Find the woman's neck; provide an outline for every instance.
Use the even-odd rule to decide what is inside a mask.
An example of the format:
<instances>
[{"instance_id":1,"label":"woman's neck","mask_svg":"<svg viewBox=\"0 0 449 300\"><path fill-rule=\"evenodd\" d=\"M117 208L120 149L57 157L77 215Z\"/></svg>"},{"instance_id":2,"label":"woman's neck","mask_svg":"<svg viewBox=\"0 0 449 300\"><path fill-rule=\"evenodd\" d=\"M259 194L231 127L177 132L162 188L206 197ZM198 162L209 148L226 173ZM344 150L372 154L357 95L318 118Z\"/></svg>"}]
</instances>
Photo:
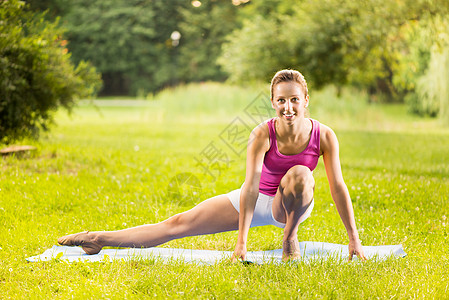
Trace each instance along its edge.
<instances>
[{"instance_id":1,"label":"woman's neck","mask_svg":"<svg viewBox=\"0 0 449 300\"><path fill-rule=\"evenodd\" d=\"M277 118L276 123L276 129L277 135L283 138L291 139L295 139L297 137L304 135L308 135L310 130L309 122L309 118L302 118L298 119L290 124L284 121L279 118Z\"/></svg>"}]
</instances>

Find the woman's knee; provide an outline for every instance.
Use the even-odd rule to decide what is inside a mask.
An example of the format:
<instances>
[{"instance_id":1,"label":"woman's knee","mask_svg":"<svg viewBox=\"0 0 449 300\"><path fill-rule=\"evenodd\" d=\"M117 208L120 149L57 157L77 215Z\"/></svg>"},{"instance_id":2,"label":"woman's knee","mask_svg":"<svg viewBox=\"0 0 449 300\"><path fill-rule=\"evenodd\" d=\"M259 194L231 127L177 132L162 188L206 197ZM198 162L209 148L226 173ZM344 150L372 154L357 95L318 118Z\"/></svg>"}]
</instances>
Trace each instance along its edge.
<instances>
[{"instance_id":1,"label":"woman's knee","mask_svg":"<svg viewBox=\"0 0 449 300\"><path fill-rule=\"evenodd\" d=\"M284 194L288 194L301 195L308 192L313 192L315 183L312 173L308 167L298 165L289 169L282 179L280 183L281 192Z\"/></svg>"}]
</instances>

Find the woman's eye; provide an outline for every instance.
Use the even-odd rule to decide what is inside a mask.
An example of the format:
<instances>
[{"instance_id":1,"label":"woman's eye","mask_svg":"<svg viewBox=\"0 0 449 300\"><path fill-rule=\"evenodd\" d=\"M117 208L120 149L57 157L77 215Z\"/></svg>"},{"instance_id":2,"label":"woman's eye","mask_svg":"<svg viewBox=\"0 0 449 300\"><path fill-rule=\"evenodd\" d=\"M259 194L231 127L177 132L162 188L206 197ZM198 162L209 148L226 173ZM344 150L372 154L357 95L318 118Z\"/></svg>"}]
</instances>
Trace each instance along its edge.
<instances>
[{"instance_id":1,"label":"woman's eye","mask_svg":"<svg viewBox=\"0 0 449 300\"><path fill-rule=\"evenodd\" d=\"M282 103L286 101L283 99L277 99L279 100L277 101Z\"/></svg>"},{"instance_id":2,"label":"woman's eye","mask_svg":"<svg viewBox=\"0 0 449 300\"><path fill-rule=\"evenodd\" d=\"M292 98L292 101L296 102L300 100L299 99L295 97L296 98Z\"/></svg>"}]
</instances>

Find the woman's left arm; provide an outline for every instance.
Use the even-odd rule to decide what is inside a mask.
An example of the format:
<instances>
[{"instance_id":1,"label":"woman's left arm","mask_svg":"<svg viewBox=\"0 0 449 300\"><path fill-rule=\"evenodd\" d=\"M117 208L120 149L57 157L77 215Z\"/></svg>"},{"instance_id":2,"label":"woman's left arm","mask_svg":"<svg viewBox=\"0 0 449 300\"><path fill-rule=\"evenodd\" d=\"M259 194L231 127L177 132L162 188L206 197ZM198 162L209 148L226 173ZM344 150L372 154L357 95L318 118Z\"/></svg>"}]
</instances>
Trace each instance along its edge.
<instances>
[{"instance_id":1,"label":"woman's left arm","mask_svg":"<svg viewBox=\"0 0 449 300\"><path fill-rule=\"evenodd\" d=\"M349 240L349 261L355 253L361 260L366 260L361 243L359 239L358 232L356 226L352 204L348 190L342 175L339 153L339 144L336 136L332 129L322 124L321 123L320 146L321 150L332 197L335 203L338 212L342 220L348 234Z\"/></svg>"}]
</instances>

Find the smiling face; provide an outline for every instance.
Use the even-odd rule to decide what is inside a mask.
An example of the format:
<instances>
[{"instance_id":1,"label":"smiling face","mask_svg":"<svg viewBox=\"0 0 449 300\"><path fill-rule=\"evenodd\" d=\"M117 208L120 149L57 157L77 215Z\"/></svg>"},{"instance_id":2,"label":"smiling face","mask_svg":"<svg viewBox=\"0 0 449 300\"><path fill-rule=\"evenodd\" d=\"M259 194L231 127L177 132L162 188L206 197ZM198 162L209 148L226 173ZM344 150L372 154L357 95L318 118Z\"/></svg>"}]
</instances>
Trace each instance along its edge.
<instances>
[{"instance_id":1,"label":"smiling face","mask_svg":"<svg viewBox=\"0 0 449 300\"><path fill-rule=\"evenodd\" d=\"M309 102L309 97L305 95L301 85L293 81L289 81L287 82L281 82L276 84L273 88L273 96L271 100L272 106L276 111L276 113L279 119L291 122L298 119L303 120L306 108Z\"/></svg>"}]
</instances>

